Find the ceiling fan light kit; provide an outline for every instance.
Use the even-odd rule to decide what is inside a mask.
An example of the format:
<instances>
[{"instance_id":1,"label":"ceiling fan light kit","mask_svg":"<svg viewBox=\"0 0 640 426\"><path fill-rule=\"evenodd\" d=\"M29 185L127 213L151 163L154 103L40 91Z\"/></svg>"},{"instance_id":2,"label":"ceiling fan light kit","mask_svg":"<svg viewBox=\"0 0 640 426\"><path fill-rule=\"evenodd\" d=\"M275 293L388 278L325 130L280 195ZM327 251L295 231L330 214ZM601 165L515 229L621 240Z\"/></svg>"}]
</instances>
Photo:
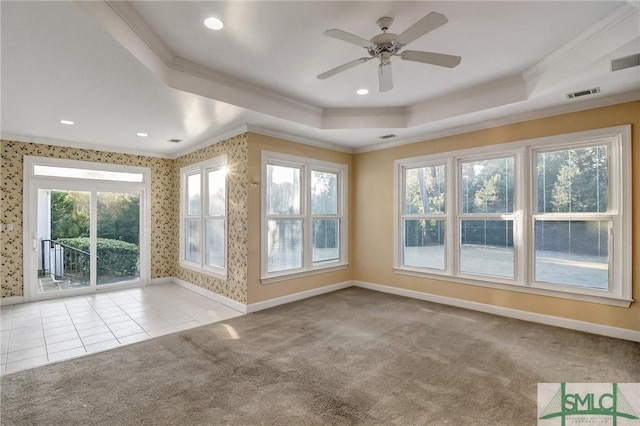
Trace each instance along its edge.
<instances>
[{"instance_id":1,"label":"ceiling fan light kit","mask_svg":"<svg viewBox=\"0 0 640 426\"><path fill-rule=\"evenodd\" d=\"M433 52L413 51L407 50L400 52L403 47L415 40L443 25L449 21L445 16L436 12L431 12L408 28L399 35L387 32L394 20L389 17L382 17L376 22L382 33L374 36L370 41L339 29L332 29L325 31L324 35L357 45L365 48L370 56L356 59L318 75L318 79L325 79L375 58L381 60L378 67L379 87L379 92L386 92L393 88L391 57L397 56L404 60L423 63L450 68L457 66L461 61L461 57Z\"/></svg>"}]
</instances>

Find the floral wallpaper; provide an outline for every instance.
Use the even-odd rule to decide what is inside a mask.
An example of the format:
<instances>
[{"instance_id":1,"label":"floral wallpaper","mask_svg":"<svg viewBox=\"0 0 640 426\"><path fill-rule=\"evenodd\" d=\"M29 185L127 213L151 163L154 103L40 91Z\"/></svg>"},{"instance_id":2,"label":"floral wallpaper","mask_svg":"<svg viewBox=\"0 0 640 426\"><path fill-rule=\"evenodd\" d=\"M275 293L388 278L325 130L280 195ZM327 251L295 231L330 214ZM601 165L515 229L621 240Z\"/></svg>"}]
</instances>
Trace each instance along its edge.
<instances>
[{"instance_id":1,"label":"floral wallpaper","mask_svg":"<svg viewBox=\"0 0 640 426\"><path fill-rule=\"evenodd\" d=\"M23 295L23 159L26 155L149 167L151 172L151 278L173 277L176 260L177 231L176 226L177 197L174 192L176 188L173 160L66 147L7 141L1 141L0 164L0 220L3 225L14 224L14 230L1 232L0 262L1 266L0 279L2 297Z\"/></svg>"},{"instance_id":2,"label":"floral wallpaper","mask_svg":"<svg viewBox=\"0 0 640 426\"><path fill-rule=\"evenodd\" d=\"M174 160L66 147L7 141L0 141L0 221L3 225L14 224L14 230L0 232L0 273L1 297L23 296L23 157L27 155L148 167L151 169L151 278L176 277L242 303L247 303L247 172L248 150L247 134L242 134L185 155ZM228 179L228 277L225 281L178 266L179 210L179 171L181 167L209 159L222 154L227 154L230 171Z\"/></svg>"},{"instance_id":3,"label":"floral wallpaper","mask_svg":"<svg viewBox=\"0 0 640 426\"><path fill-rule=\"evenodd\" d=\"M226 281L176 265L174 276L181 279L242 303L247 303L247 274L248 250L247 231L248 209L248 186L247 182L248 164L248 147L247 134L245 133L225 140L180 157L175 160L174 180L174 192L179 194L179 174L182 167L203 161L226 153L229 168L228 181L228 272ZM175 202L173 214L179 219L179 203Z\"/></svg>"}]
</instances>

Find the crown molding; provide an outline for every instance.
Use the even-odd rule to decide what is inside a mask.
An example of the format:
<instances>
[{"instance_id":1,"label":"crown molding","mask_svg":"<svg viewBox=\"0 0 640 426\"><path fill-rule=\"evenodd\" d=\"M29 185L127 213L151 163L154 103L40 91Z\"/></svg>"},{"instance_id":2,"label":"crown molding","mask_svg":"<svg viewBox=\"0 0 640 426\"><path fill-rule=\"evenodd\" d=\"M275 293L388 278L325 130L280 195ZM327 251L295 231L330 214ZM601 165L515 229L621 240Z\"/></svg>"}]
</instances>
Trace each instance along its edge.
<instances>
[{"instance_id":1,"label":"crown molding","mask_svg":"<svg viewBox=\"0 0 640 426\"><path fill-rule=\"evenodd\" d=\"M100 152L116 153L121 154L167 159L171 159L172 156L165 154L161 154L154 152L142 150L138 150L116 147L108 147L108 149L103 145L50 138L34 136L18 135L0 133L0 139L4 141L21 142L27 143L57 146L71 148L82 149Z\"/></svg>"},{"instance_id":2,"label":"crown molding","mask_svg":"<svg viewBox=\"0 0 640 426\"><path fill-rule=\"evenodd\" d=\"M213 137L201 142L194 145L191 145L182 150L172 154L169 158L176 159L191 153L215 144L220 142L245 133L249 131L247 125L243 125L236 128L226 132L217 135Z\"/></svg>"},{"instance_id":3,"label":"crown molding","mask_svg":"<svg viewBox=\"0 0 640 426\"><path fill-rule=\"evenodd\" d=\"M420 136L396 140L392 142L386 142L378 145L354 149L352 153L357 154L382 150L415 143L426 142L437 139L477 131L533 120L587 110L640 100L640 90L605 97L596 98L589 100L585 100L578 103L569 103L553 107L543 108L535 110L503 117L476 122L465 126L460 126L452 127L439 131L430 132L427 130Z\"/></svg>"},{"instance_id":4,"label":"crown molding","mask_svg":"<svg viewBox=\"0 0 640 426\"><path fill-rule=\"evenodd\" d=\"M260 126L248 124L247 126L248 132L270 137L286 140L293 142L316 147L344 153L353 154L354 150L350 148L326 142L315 140L294 135L288 132L277 131Z\"/></svg>"},{"instance_id":5,"label":"crown molding","mask_svg":"<svg viewBox=\"0 0 640 426\"><path fill-rule=\"evenodd\" d=\"M0 132L0 140L58 146L104 152L168 159L175 159L227 139L246 133L253 133L285 140L302 144L350 154L358 154L382 150L415 143L424 142L441 138L527 121L598 108L640 100L640 88L639 90L611 96L582 101L578 103L571 103L549 108L545 108L518 114L450 128L439 131L426 131L419 136L387 142L374 146L353 149L342 146L301 137L288 132L271 130L264 127L247 124L215 136L195 145L190 146L181 151L171 154L159 154L155 152L128 149L115 147L106 149L101 145L34 136L14 135Z\"/></svg>"}]
</instances>

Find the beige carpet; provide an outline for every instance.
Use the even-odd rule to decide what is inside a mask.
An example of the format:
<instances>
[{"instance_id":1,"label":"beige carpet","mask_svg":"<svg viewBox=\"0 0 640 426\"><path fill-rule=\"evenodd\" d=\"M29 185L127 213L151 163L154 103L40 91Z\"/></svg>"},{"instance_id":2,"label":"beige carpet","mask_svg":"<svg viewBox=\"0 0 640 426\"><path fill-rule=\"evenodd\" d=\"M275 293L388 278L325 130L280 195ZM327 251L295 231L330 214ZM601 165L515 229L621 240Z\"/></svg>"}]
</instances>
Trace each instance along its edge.
<instances>
[{"instance_id":1,"label":"beige carpet","mask_svg":"<svg viewBox=\"0 0 640 426\"><path fill-rule=\"evenodd\" d=\"M248 425L394 425L536 425L536 387L538 382L640 382L640 344L550 327L354 288L349 289L70 361L8 375L1 379L1 421L3 425L190 425L213 424Z\"/></svg>"}]
</instances>

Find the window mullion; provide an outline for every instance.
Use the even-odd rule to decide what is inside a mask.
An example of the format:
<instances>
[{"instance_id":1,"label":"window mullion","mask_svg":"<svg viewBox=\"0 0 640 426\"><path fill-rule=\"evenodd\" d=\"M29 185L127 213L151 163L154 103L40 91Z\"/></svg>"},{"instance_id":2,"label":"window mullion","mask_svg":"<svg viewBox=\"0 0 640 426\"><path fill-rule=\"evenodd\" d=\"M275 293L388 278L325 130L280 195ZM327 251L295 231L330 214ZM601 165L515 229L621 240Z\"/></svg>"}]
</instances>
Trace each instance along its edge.
<instances>
[{"instance_id":1,"label":"window mullion","mask_svg":"<svg viewBox=\"0 0 640 426\"><path fill-rule=\"evenodd\" d=\"M312 193L311 186L312 182L311 177L311 167L307 163L303 167L301 190L301 199L304 200L302 208L304 217L303 222L303 269L311 269L313 265L313 224L311 208L311 199Z\"/></svg>"},{"instance_id":2,"label":"window mullion","mask_svg":"<svg viewBox=\"0 0 640 426\"><path fill-rule=\"evenodd\" d=\"M208 205L209 200L208 187L208 180L206 177L206 172L204 168L200 168L201 184L201 200L200 217L199 219L201 232L200 233L200 268L204 268L205 264L206 250L206 237L205 210Z\"/></svg>"}]
</instances>

